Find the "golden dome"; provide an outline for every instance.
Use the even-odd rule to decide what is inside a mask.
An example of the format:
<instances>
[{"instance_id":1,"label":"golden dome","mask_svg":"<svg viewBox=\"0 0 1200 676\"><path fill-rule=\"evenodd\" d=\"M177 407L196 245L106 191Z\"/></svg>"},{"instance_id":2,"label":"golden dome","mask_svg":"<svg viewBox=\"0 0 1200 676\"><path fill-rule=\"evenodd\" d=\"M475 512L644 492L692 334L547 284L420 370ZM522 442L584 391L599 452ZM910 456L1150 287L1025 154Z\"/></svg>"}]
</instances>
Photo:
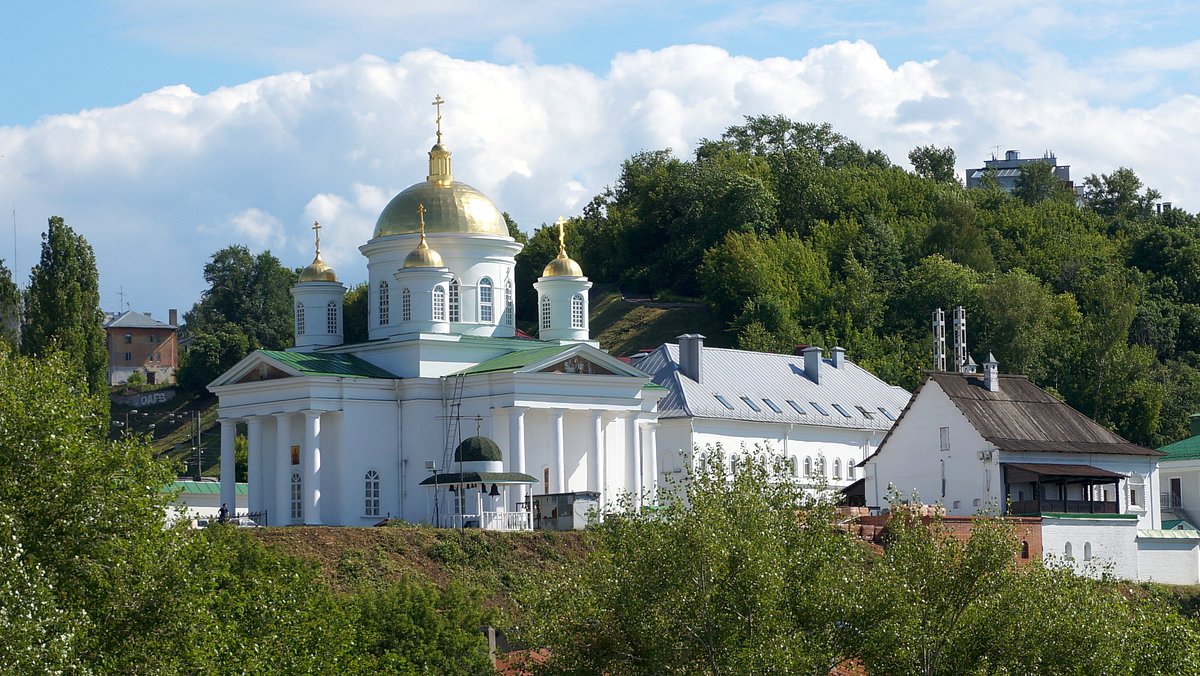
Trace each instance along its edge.
<instances>
[{"instance_id":1,"label":"golden dome","mask_svg":"<svg viewBox=\"0 0 1200 676\"><path fill-rule=\"evenodd\" d=\"M543 271L543 277L580 277L584 276L580 265L568 256L565 249L565 230L566 220L561 217L555 223L558 229L559 251L558 256L547 264Z\"/></svg>"},{"instance_id":2,"label":"golden dome","mask_svg":"<svg viewBox=\"0 0 1200 676\"><path fill-rule=\"evenodd\" d=\"M312 263L301 271L299 278L299 282L337 282L335 271L322 261L318 255Z\"/></svg>"},{"instance_id":3,"label":"golden dome","mask_svg":"<svg viewBox=\"0 0 1200 676\"><path fill-rule=\"evenodd\" d=\"M412 186L395 196L384 209L378 219L373 236L378 237L401 234L415 234L420 230L415 208L420 204L424 204L427 210L425 216L427 233L479 234L509 237L508 228L500 212L488 198L471 186L458 182L443 184L427 180Z\"/></svg>"},{"instance_id":4,"label":"golden dome","mask_svg":"<svg viewBox=\"0 0 1200 676\"><path fill-rule=\"evenodd\" d=\"M321 228L320 222L314 222L313 228L315 235L315 256L313 262L302 270L299 276L298 282L338 282L334 270L321 260L319 244L319 231Z\"/></svg>"},{"instance_id":5,"label":"golden dome","mask_svg":"<svg viewBox=\"0 0 1200 676\"><path fill-rule=\"evenodd\" d=\"M580 277L584 276L582 270L578 263L566 255L565 251L560 251L559 255L545 266L543 272L543 276L559 276Z\"/></svg>"},{"instance_id":6,"label":"golden dome","mask_svg":"<svg viewBox=\"0 0 1200 676\"><path fill-rule=\"evenodd\" d=\"M416 248L407 255L403 264L403 268L415 268L419 267L434 268L441 268L445 267L443 260L439 253L427 244L425 233L427 226L424 219L426 210L422 202L417 207L420 239Z\"/></svg>"}]
</instances>

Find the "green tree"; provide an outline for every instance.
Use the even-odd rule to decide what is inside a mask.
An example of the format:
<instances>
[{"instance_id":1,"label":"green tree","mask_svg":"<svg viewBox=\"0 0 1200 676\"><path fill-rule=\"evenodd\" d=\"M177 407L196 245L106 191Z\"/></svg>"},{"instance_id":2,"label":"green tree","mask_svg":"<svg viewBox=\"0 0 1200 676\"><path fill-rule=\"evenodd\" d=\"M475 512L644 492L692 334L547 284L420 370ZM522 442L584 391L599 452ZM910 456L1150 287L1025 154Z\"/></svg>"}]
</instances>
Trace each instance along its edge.
<instances>
[{"instance_id":1,"label":"green tree","mask_svg":"<svg viewBox=\"0 0 1200 676\"><path fill-rule=\"evenodd\" d=\"M920 177L940 183L959 185L955 170L956 155L951 147L939 148L931 144L924 146L918 146L909 152L908 157L916 174Z\"/></svg>"},{"instance_id":2,"label":"green tree","mask_svg":"<svg viewBox=\"0 0 1200 676\"><path fill-rule=\"evenodd\" d=\"M204 277L209 286L202 294L202 299L185 314L183 333L195 336L229 330L226 325L236 326L246 338L249 349L281 349L291 346L294 340L291 288L297 282L297 273L284 267L268 250L254 256L244 245L233 245L214 253L204 268Z\"/></svg>"},{"instance_id":3,"label":"green tree","mask_svg":"<svg viewBox=\"0 0 1200 676\"><path fill-rule=\"evenodd\" d=\"M1144 186L1134 171L1125 167L1121 167L1113 172L1099 175L1091 174L1084 179L1083 203L1106 220L1129 220L1149 217L1154 204L1162 195L1156 190Z\"/></svg>"},{"instance_id":4,"label":"green tree","mask_svg":"<svg viewBox=\"0 0 1200 676\"><path fill-rule=\"evenodd\" d=\"M247 355L250 348L249 340L239 327L231 324L223 324L210 327L208 332L198 334L193 339L191 347L184 355L176 375L179 383L182 387L198 392Z\"/></svg>"},{"instance_id":5,"label":"green tree","mask_svg":"<svg viewBox=\"0 0 1200 676\"><path fill-rule=\"evenodd\" d=\"M547 647L551 659L543 668L548 673L827 673L847 657L845 636L857 630L842 612L858 600L863 549L835 524L832 507L808 496L771 457L748 452L727 471L725 454L719 448L697 451L696 471L675 490L667 490L651 513L615 512L589 533L586 560L546 571L519 593L523 634L532 645Z\"/></svg>"},{"instance_id":6,"label":"green tree","mask_svg":"<svg viewBox=\"0 0 1200 676\"><path fill-rule=\"evenodd\" d=\"M367 282L362 282L349 289L343 300L343 326L345 343L350 344L368 341L369 336L368 327L368 306L369 292Z\"/></svg>"},{"instance_id":7,"label":"green tree","mask_svg":"<svg viewBox=\"0 0 1200 676\"><path fill-rule=\"evenodd\" d=\"M93 392L107 391L107 356L99 294L99 279L92 248L82 236L76 233L57 215L48 219L48 229L42 236L41 256L38 264L32 269L29 287L25 295L24 323L21 332L23 353L33 355L44 355L53 350L59 350L71 355L86 378L89 389Z\"/></svg>"},{"instance_id":8,"label":"green tree","mask_svg":"<svg viewBox=\"0 0 1200 676\"><path fill-rule=\"evenodd\" d=\"M21 293L12 278L12 274L5 265L3 259L0 259L0 341L5 342L14 348L19 348L21 313Z\"/></svg>"},{"instance_id":9,"label":"green tree","mask_svg":"<svg viewBox=\"0 0 1200 676\"><path fill-rule=\"evenodd\" d=\"M1054 167L1049 161L1037 161L1022 164L1019 168L1012 195L1027 205L1032 205L1067 194L1065 187L1054 174Z\"/></svg>"}]
</instances>

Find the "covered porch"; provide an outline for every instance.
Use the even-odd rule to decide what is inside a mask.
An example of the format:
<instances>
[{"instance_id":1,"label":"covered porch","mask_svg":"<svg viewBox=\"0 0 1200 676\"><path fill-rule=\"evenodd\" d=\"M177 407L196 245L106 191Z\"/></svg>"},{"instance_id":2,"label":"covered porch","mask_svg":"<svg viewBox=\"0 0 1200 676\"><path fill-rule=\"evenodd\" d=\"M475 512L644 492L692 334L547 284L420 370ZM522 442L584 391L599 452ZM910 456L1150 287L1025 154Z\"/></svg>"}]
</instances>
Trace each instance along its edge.
<instances>
[{"instance_id":1,"label":"covered porch","mask_svg":"<svg viewBox=\"0 0 1200 676\"><path fill-rule=\"evenodd\" d=\"M1010 515L1040 515L1048 513L1089 514L1120 514L1119 494L1120 482L1125 479L1124 475L1088 465L1063 464L1001 463ZM1096 488L1100 489L1098 498Z\"/></svg>"},{"instance_id":2,"label":"covered porch","mask_svg":"<svg viewBox=\"0 0 1200 676\"><path fill-rule=\"evenodd\" d=\"M431 491L434 504L434 525L440 527L463 528L475 528L498 531L533 531L533 517L525 503L513 502L518 495L516 488L537 483L537 479L531 475L514 472L453 472L449 473L436 473L419 484ZM517 506L510 512L505 506L512 504Z\"/></svg>"}]
</instances>

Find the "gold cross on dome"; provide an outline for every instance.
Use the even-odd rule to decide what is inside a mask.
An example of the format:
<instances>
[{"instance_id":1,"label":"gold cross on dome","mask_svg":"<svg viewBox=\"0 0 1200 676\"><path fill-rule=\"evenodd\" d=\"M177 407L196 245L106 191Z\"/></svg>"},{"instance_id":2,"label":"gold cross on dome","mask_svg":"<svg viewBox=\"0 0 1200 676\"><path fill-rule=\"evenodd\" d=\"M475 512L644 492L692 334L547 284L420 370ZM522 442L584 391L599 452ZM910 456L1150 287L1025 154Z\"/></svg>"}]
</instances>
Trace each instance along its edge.
<instances>
[{"instance_id":1,"label":"gold cross on dome","mask_svg":"<svg viewBox=\"0 0 1200 676\"><path fill-rule=\"evenodd\" d=\"M556 222L558 229L558 238L560 249L560 253L565 252L565 225L567 221L564 217L560 216Z\"/></svg>"},{"instance_id":2,"label":"gold cross on dome","mask_svg":"<svg viewBox=\"0 0 1200 676\"><path fill-rule=\"evenodd\" d=\"M437 142L439 145L442 140L441 120L442 120L440 109L441 105L446 102L444 100L438 93L432 103L436 109Z\"/></svg>"},{"instance_id":3,"label":"gold cross on dome","mask_svg":"<svg viewBox=\"0 0 1200 676\"><path fill-rule=\"evenodd\" d=\"M313 229L315 234L315 244L316 254L319 255L320 251L319 230L322 228L318 221L314 221Z\"/></svg>"},{"instance_id":4,"label":"gold cross on dome","mask_svg":"<svg viewBox=\"0 0 1200 676\"><path fill-rule=\"evenodd\" d=\"M419 218L419 225L421 237L424 238L425 232L425 224L424 215L426 210L423 203L419 203L417 209L418 214Z\"/></svg>"}]
</instances>

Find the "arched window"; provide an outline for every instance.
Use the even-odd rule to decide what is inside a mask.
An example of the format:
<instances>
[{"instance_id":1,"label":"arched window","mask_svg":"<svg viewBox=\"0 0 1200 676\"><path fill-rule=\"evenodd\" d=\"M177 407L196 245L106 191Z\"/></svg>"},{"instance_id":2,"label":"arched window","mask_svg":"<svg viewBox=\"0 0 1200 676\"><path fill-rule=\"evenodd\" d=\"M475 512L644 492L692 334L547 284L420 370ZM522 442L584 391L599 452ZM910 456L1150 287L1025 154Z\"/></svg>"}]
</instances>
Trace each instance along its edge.
<instances>
[{"instance_id":1,"label":"arched window","mask_svg":"<svg viewBox=\"0 0 1200 676\"><path fill-rule=\"evenodd\" d=\"M551 302L549 296L543 296L540 302L540 325L541 329L551 329Z\"/></svg>"},{"instance_id":2,"label":"arched window","mask_svg":"<svg viewBox=\"0 0 1200 676\"><path fill-rule=\"evenodd\" d=\"M585 302L582 294L576 294L572 297L571 304L571 324L572 328L579 329L585 328L585 311L584 313Z\"/></svg>"},{"instance_id":3,"label":"arched window","mask_svg":"<svg viewBox=\"0 0 1200 676\"><path fill-rule=\"evenodd\" d=\"M338 309L335 301L329 301L327 304L327 333L331 335L335 335L339 333L338 328Z\"/></svg>"},{"instance_id":4,"label":"arched window","mask_svg":"<svg viewBox=\"0 0 1200 676\"><path fill-rule=\"evenodd\" d=\"M1021 542L1021 550L1020 557L1023 559L1028 559L1030 556L1030 548L1029 543L1026 539Z\"/></svg>"},{"instance_id":5,"label":"arched window","mask_svg":"<svg viewBox=\"0 0 1200 676\"><path fill-rule=\"evenodd\" d=\"M378 472L372 469L367 471L364 477L364 515L369 516L380 516L380 477Z\"/></svg>"},{"instance_id":6,"label":"arched window","mask_svg":"<svg viewBox=\"0 0 1200 676\"><path fill-rule=\"evenodd\" d=\"M1064 556L1068 559L1073 559L1073 550L1071 542L1067 542L1064 547Z\"/></svg>"},{"instance_id":7,"label":"arched window","mask_svg":"<svg viewBox=\"0 0 1200 676\"><path fill-rule=\"evenodd\" d=\"M826 459L820 456L817 461L817 474L822 477L826 477Z\"/></svg>"},{"instance_id":8,"label":"arched window","mask_svg":"<svg viewBox=\"0 0 1200 676\"><path fill-rule=\"evenodd\" d=\"M298 520L303 518L302 487L302 481L300 473L296 472L291 474L290 491L290 505L291 519Z\"/></svg>"},{"instance_id":9,"label":"arched window","mask_svg":"<svg viewBox=\"0 0 1200 676\"><path fill-rule=\"evenodd\" d=\"M1085 542L1084 549L1084 554L1083 556L1085 561L1090 561L1092 558L1092 547L1090 542Z\"/></svg>"},{"instance_id":10,"label":"arched window","mask_svg":"<svg viewBox=\"0 0 1200 676\"><path fill-rule=\"evenodd\" d=\"M787 466L792 477L798 476L798 465L797 458L793 456L787 458Z\"/></svg>"},{"instance_id":11,"label":"arched window","mask_svg":"<svg viewBox=\"0 0 1200 676\"><path fill-rule=\"evenodd\" d=\"M845 477L848 479L854 479L856 467L854 461L847 461L845 471Z\"/></svg>"},{"instance_id":12,"label":"arched window","mask_svg":"<svg viewBox=\"0 0 1200 676\"><path fill-rule=\"evenodd\" d=\"M389 283L385 280L380 282L379 286L378 315L378 322L379 326L384 326L388 325L390 321L389 302Z\"/></svg>"},{"instance_id":13,"label":"arched window","mask_svg":"<svg viewBox=\"0 0 1200 676\"><path fill-rule=\"evenodd\" d=\"M479 320L483 323L491 323L494 321L493 298L493 284L490 278L484 277L479 281Z\"/></svg>"},{"instance_id":14,"label":"arched window","mask_svg":"<svg viewBox=\"0 0 1200 676\"><path fill-rule=\"evenodd\" d=\"M432 317L434 321L446 321L446 290L440 285L434 287L432 298L433 306Z\"/></svg>"},{"instance_id":15,"label":"arched window","mask_svg":"<svg viewBox=\"0 0 1200 676\"><path fill-rule=\"evenodd\" d=\"M836 479L841 479L841 463L840 459L834 459L833 464L833 472L832 477Z\"/></svg>"},{"instance_id":16,"label":"arched window","mask_svg":"<svg viewBox=\"0 0 1200 676\"><path fill-rule=\"evenodd\" d=\"M405 322L411 321L412 317L412 311L411 294L409 288L403 288L401 292L401 305L402 321Z\"/></svg>"},{"instance_id":17,"label":"arched window","mask_svg":"<svg viewBox=\"0 0 1200 676\"><path fill-rule=\"evenodd\" d=\"M297 303L295 307L296 335L299 336L305 334L305 316L303 303Z\"/></svg>"},{"instance_id":18,"label":"arched window","mask_svg":"<svg viewBox=\"0 0 1200 676\"><path fill-rule=\"evenodd\" d=\"M460 299L460 285L458 279L453 279L450 284L448 302L449 322L461 322Z\"/></svg>"},{"instance_id":19,"label":"arched window","mask_svg":"<svg viewBox=\"0 0 1200 676\"><path fill-rule=\"evenodd\" d=\"M515 319L514 290L512 279L506 279L505 292L505 304L504 323L509 326L514 325Z\"/></svg>"},{"instance_id":20,"label":"arched window","mask_svg":"<svg viewBox=\"0 0 1200 676\"><path fill-rule=\"evenodd\" d=\"M804 460L803 471L804 476L808 477L812 476L813 470L813 462L811 456L807 456Z\"/></svg>"}]
</instances>

